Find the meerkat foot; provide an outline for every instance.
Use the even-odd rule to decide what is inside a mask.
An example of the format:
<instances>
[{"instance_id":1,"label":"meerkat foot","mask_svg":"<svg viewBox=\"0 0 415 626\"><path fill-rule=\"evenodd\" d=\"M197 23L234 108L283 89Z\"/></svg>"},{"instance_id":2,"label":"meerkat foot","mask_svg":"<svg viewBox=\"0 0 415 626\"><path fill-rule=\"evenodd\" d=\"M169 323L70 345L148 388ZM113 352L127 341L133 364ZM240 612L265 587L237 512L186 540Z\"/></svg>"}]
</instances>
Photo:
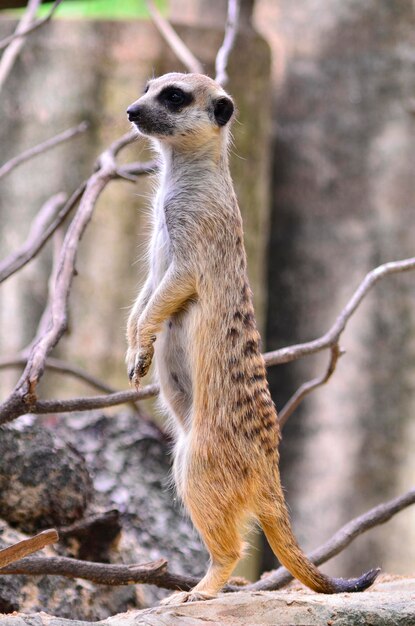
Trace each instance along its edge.
<instances>
[{"instance_id":1,"label":"meerkat foot","mask_svg":"<svg viewBox=\"0 0 415 626\"><path fill-rule=\"evenodd\" d=\"M131 384L138 388L140 383L140 379L146 375L150 367L154 353L154 348L153 344L156 337L152 338L150 344L144 348L140 348L134 357L130 353L127 357L128 376Z\"/></svg>"},{"instance_id":2,"label":"meerkat foot","mask_svg":"<svg viewBox=\"0 0 415 626\"><path fill-rule=\"evenodd\" d=\"M187 592L177 592L172 594L161 601L161 605L177 605L185 603L214 599L217 595L204 592L191 591Z\"/></svg>"}]
</instances>

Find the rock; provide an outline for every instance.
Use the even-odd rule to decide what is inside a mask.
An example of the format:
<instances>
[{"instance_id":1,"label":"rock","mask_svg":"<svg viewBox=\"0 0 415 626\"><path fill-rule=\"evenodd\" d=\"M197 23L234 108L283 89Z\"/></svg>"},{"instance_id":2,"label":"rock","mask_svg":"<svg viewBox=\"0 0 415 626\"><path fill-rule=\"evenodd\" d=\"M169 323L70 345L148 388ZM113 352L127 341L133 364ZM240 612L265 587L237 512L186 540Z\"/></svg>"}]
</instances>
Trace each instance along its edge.
<instances>
[{"instance_id":1,"label":"rock","mask_svg":"<svg viewBox=\"0 0 415 626\"><path fill-rule=\"evenodd\" d=\"M70 524L82 516L92 497L92 482L84 460L76 449L49 431L38 426L24 426L21 430L13 427L3 427L0 431L0 517L23 530L31 532L50 527Z\"/></svg>"},{"instance_id":2,"label":"rock","mask_svg":"<svg viewBox=\"0 0 415 626\"><path fill-rule=\"evenodd\" d=\"M73 443L84 457L93 476L96 505L106 509L116 507L119 511L123 530L117 548L111 551L111 562L133 563L151 561L162 557L168 559L170 570L180 573L201 576L207 567L207 554L203 545L176 497L173 489L169 488L171 469L170 447L155 426L134 415L126 414L111 416L96 412L85 414L75 414L59 417L55 425L56 433L62 438ZM169 593L153 587L145 587L146 600L151 604ZM54 418L39 418L39 423L50 423Z\"/></svg>"},{"instance_id":3,"label":"rock","mask_svg":"<svg viewBox=\"0 0 415 626\"><path fill-rule=\"evenodd\" d=\"M88 581L77 579L73 580L56 576L34 576L10 575L0 577L0 613L11 613L16 610L25 613L31 613L35 611L47 611L61 617L76 619L93 620L104 619L115 613L144 605L141 587L131 586L117 587L97 586ZM9 527L4 521L0 521L0 550L27 537L23 534ZM57 556L52 546L38 553L44 556ZM42 623L37 617L30 624Z\"/></svg>"},{"instance_id":4,"label":"rock","mask_svg":"<svg viewBox=\"0 0 415 626\"><path fill-rule=\"evenodd\" d=\"M291 625L322 626L389 626L394 623L406 626L415 626L415 579L396 578L391 580L384 576L372 589L360 594L339 594L330 596L313 593L303 589L290 588L285 591L273 592L240 592L232 594L223 594L214 600L178 606L160 607L138 611L131 611L97 623L96 626L164 626L169 623L178 626L193 626L207 624L211 626L283 626ZM0 619L0 626L88 626L91 622L55 619L45 614L26 616L19 615Z\"/></svg>"},{"instance_id":5,"label":"rock","mask_svg":"<svg viewBox=\"0 0 415 626\"><path fill-rule=\"evenodd\" d=\"M172 490L168 489L170 470L169 446L155 426L133 415L105 416L98 413L63 415L57 420L52 416L35 418L29 425L20 419L15 423L19 428L2 428L0 439L0 514L21 527L37 530L48 525L56 525L60 533L60 542L48 550L49 556L54 554L111 563L139 563L166 557L173 571L201 576L206 568L207 554L189 519L184 516ZM57 577L0 576L0 612L8 613L17 610L26 613L45 610L59 617L98 620L131 608L141 608L155 603L170 592L155 587L133 586L116 588L96 586L87 581L72 581ZM25 537L0 521L0 548L14 543ZM71 509L68 502L82 519L71 524Z\"/></svg>"}]
</instances>

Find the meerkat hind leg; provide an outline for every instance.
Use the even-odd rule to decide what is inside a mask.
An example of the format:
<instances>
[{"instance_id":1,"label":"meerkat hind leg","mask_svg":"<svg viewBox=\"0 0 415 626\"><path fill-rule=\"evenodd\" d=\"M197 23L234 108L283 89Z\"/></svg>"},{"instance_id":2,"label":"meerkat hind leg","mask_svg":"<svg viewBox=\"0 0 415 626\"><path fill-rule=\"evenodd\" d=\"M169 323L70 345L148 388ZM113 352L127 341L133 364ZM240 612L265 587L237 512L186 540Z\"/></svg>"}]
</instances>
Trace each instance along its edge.
<instances>
[{"instance_id":1,"label":"meerkat hind leg","mask_svg":"<svg viewBox=\"0 0 415 626\"><path fill-rule=\"evenodd\" d=\"M211 560L207 573L190 592L176 592L163 600L161 604L178 604L215 598L220 590L228 580L242 554L242 541L236 517L228 515L231 506L223 516L218 515L212 527L212 519L207 519L193 511L191 506L188 506L192 519L202 538L210 554Z\"/></svg>"}]
</instances>

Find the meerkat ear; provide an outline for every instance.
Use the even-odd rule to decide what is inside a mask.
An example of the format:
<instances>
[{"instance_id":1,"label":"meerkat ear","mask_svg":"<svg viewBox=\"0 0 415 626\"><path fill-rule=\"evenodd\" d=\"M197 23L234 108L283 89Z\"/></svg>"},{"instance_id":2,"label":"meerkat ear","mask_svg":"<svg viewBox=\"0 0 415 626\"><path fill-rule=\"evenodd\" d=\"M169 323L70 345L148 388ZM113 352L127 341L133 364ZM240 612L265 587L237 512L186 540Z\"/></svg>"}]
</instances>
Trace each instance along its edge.
<instances>
[{"instance_id":1,"label":"meerkat ear","mask_svg":"<svg viewBox=\"0 0 415 626\"><path fill-rule=\"evenodd\" d=\"M229 97L223 96L214 101L214 116L216 121L219 126L224 126L230 119L234 111L234 105L232 101Z\"/></svg>"}]
</instances>

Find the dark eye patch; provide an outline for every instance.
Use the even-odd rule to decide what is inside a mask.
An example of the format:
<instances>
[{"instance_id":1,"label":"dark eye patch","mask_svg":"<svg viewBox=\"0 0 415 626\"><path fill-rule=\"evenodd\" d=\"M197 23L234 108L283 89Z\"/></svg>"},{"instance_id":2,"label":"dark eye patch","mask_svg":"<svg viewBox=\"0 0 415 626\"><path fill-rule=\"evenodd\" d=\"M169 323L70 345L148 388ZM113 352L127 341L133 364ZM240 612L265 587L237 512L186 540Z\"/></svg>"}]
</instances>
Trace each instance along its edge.
<instances>
[{"instance_id":1,"label":"dark eye patch","mask_svg":"<svg viewBox=\"0 0 415 626\"><path fill-rule=\"evenodd\" d=\"M146 94L148 92L149 88L149 84L147 84L143 92L143 94Z\"/></svg>"},{"instance_id":2,"label":"dark eye patch","mask_svg":"<svg viewBox=\"0 0 415 626\"><path fill-rule=\"evenodd\" d=\"M194 101L194 97L191 93L183 91L183 90L177 87L171 86L163 88L157 97L158 101L162 104L166 106L170 111L178 111L185 107L190 105Z\"/></svg>"}]
</instances>

